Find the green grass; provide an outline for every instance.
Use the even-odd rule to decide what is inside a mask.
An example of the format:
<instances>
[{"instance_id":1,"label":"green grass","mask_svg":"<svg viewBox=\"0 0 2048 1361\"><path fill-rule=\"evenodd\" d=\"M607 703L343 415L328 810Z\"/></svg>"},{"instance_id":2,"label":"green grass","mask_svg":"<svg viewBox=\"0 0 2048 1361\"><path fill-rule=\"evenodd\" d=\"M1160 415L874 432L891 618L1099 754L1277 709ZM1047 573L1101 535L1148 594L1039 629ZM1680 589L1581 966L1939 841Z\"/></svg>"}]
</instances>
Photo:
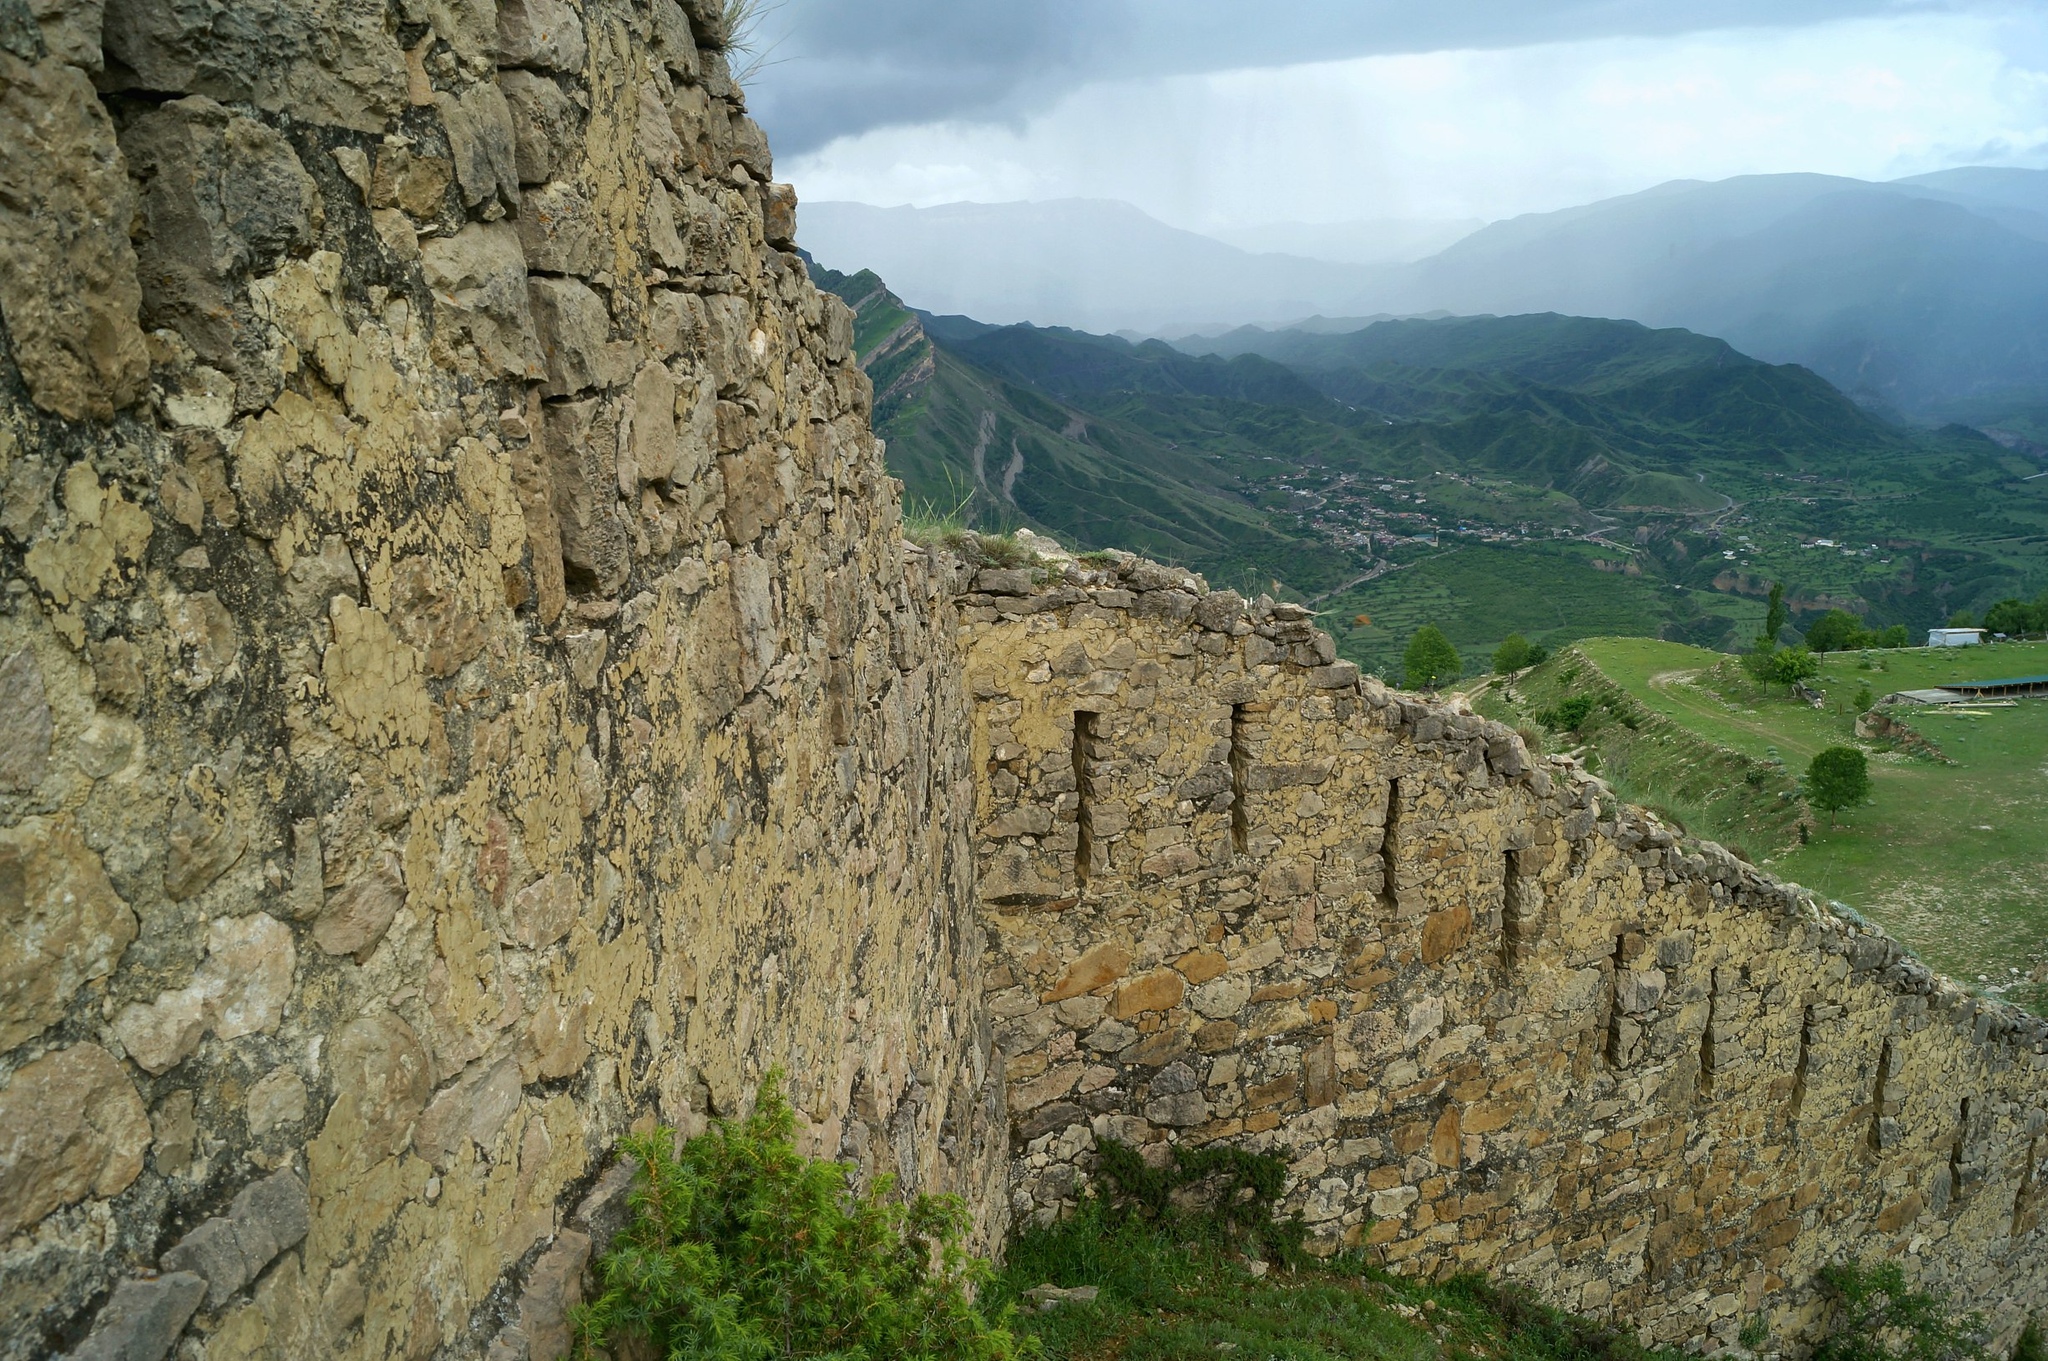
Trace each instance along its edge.
<instances>
[{"instance_id":1,"label":"green grass","mask_svg":"<svg viewBox=\"0 0 2048 1361\"><path fill-rule=\"evenodd\" d=\"M1797 844L1800 826L1811 821L1811 812L1798 796L1795 771L1785 768L1767 741L1749 747L1718 740L1708 721L1688 722L1684 691L1675 699L1666 676L1701 669L1727 659L1718 654L1680 644L1625 638L1589 640L1561 653L1511 684L1489 686L1478 701L1481 711L1521 726L1542 725L1540 717L1575 695L1596 700L1595 710L1571 733L1554 733L1546 739L1555 750L1585 745L1599 774L1628 800L1651 808L1690 833L1722 842L1760 860L1776 849Z\"/></svg>"},{"instance_id":2,"label":"green grass","mask_svg":"<svg viewBox=\"0 0 2048 1361\"><path fill-rule=\"evenodd\" d=\"M2048 699L2032 699L2011 707L1945 712L1909 707L1893 711L1941 747L1951 764L1872 749L1873 802L1843 813L1837 828L1821 817L1809 844L1766 848L1760 859L1771 871L1849 905L1881 925L1935 967L1969 982L2006 987L2005 998L2039 1009L2048 999L2039 967L2048 961L2048 876L2041 859L2048 842ZM1590 639L1579 648L1603 676L1651 711L1723 750L1754 760L1780 759L1794 776L1825 746L1854 743L1855 692L1866 683L1876 696L1952 682L2048 673L2048 644L2007 644L1993 648L1832 654L1814 684L1829 697L1821 712L1793 702L1777 687L1762 695L1730 658L1652 639ZM1652 804L1672 780L1640 769L1634 772Z\"/></svg>"},{"instance_id":3,"label":"green grass","mask_svg":"<svg viewBox=\"0 0 2048 1361\"><path fill-rule=\"evenodd\" d=\"M1189 1358L1232 1358L1238 1361L1335 1361L1359 1357L1378 1361L1647 1361L1652 1354L1593 1323L1554 1312L1468 1276L1436 1285L1390 1277L1347 1257L1291 1269L1276 1264L1261 1278L1243 1257L1209 1241L1182 1242L1138 1222L1111 1223L1089 1203L1078 1215L1048 1228L1026 1230L1009 1248L1006 1265L988 1292L991 1304L1017 1303L1016 1332L1036 1339L1050 1361L1183 1361ZM1040 1312L1024 1296L1038 1284L1099 1287L1093 1304L1064 1303Z\"/></svg>"},{"instance_id":4,"label":"green grass","mask_svg":"<svg viewBox=\"0 0 2048 1361\"><path fill-rule=\"evenodd\" d=\"M1444 548L1319 603L1320 624L1331 631L1342 654L1379 675L1399 678L1398 659L1416 628L1435 622L1460 650L1469 674L1482 669L1499 641L1516 632L1552 650L1584 637L1611 634L1655 634L1672 625L1675 593L1667 583L1594 565L1618 566L1624 555L1597 545L1574 543L1506 545L1446 539ZM1755 631L1762 624L1763 603L1695 591L1686 595L1696 625L1717 638ZM1359 614L1371 619L1369 626L1355 623Z\"/></svg>"}]
</instances>

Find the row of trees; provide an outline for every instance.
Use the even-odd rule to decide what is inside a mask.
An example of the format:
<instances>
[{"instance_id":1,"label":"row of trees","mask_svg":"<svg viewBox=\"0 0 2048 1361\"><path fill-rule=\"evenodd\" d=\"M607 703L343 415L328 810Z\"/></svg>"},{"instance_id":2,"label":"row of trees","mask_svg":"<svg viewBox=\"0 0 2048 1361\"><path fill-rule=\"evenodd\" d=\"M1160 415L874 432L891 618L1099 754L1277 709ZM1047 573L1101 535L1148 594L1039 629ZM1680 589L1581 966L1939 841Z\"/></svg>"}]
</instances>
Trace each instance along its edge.
<instances>
[{"instance_id":1,"label":"row of trees","mask_svg":"<svg viewBox=\"0 0 2048 1361\"><path fill-rule=\"evenodd\" d=\"M1990 633L2017 636L2029 634L2048 633L2048 590L2044 590L2033 602L2026 602L2014 597L1998 602L1985 611L1981 627ZM1966 628L1977 626L1966 610L1952 617L1950 626Z\"/></svg>"},{"instance_id":2,"label":"row of trees","mask_svg":"<svg viewBox=\"0 0 2048 1361\"><path fill-rule=\"evenodd\" d=\"M1434 625L1425 625L1412 636L1403 657L1404 683L1410 689L1434 690L1463 676L1463 661L1445 634ZM1530 643L1522 634L1512 635L1495 649L1492 668L1495 673L1505 675L1538 664L1548 657L1548 649Z\"/></svg>"},{"instance_id":3,"label":"row of trees","mask_svg":"<svg viewBox=\"0 0 2048 1361\"><path fill-rule=\"evenodd\" d=\"M1906 648L1913 642L1903 623L1873 631L1851 611L1830 609L1808 627L1801 643L1787 646L1778 641L1791 621L1782 581L1770 587L1765 624L1743 663L1760 685L1780 684L1791 687L1818 674L1822 654L1857 650ZM1416 631L1404 652L1404 684L1411 689L1435 690L1463 675L1462 659L1439 627L1429 624ZM1982 626L1989 632L2013 635L2048 632L2048 590L2030 604L2013 597L1987 609ZM1516 632L1497 647L1492 660L1492 671L1505 676L1544 661L1549 652ZM1949 620L1953 627L1975 627L1966 612Z\"/></svg>"}]
</instances>

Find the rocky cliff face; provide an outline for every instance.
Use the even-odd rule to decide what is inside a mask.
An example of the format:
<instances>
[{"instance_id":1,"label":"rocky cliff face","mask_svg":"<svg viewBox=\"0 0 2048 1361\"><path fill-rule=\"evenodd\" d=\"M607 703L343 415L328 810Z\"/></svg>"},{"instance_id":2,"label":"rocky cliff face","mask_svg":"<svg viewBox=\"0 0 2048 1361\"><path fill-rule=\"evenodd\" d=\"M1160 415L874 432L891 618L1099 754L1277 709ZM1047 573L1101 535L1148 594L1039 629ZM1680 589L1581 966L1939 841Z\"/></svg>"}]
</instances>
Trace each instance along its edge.
<instances>
[{"instance_id":1,"label":"rocky cliff face","mask_svg":"<svg viewBox=\"0 0 2048 1361\"><path fill-rule=\"evenodd\" d=\"M771 1065L785 1069L813 1150L968 1197L1000 1229L1001 1089L988 1072L965 822L972 804L949 589L904 561L845 308L813 290L791 248L794 204L719 55L718 5L667 0L45 4L0 3L0 1255L0 1357L160 1355L183 1333L182 1356L555 1356L590 1241L621 1208L607 1152L626 1128L740 1109Z\"/></svg>"}]
</instances>

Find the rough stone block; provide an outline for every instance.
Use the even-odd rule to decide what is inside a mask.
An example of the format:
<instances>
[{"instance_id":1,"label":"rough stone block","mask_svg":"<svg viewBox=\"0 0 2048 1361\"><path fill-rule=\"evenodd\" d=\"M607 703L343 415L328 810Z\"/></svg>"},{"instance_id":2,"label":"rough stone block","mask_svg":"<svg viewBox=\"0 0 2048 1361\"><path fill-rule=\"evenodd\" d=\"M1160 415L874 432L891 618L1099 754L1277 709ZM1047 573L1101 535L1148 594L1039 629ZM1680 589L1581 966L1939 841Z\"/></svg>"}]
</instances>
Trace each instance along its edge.
<instances>
[{"instance_id":1,"label":"rough stone block","mask_svg":"<svg viewBox=\"0 0 2048 1361\"><path fill-rule=\"evenodd\" d=\"M139 1174L153 1133L139 1094L119 1063L101 1046L85 1042L50 1053L19 1068L0 1095L0 1238L8 1237L52 1211L90 1196L110 1197L125 1189Z\"/></svg>"},{"instance_id":2,"label":"rough stone block","mask_svg":"<svg viewBox=\"0 0 2048 1361\"><path fill-rule=\"evenodd\" d=\"M59 1020L80 986L110 973L137 932L135 916L111 885L96 854L82 842L74 819L68 815L53 819L32 817L0 832L0 936L10 943L0 954L0 1051L13 1048Z\"/></svg>"},{"instance_id":3,"label":"rough stone block","mask_svg":"<svg viewBox=\"0 0 2048 1361\"><path fill-rule=\"evenodd\" d=\"M497 42L499 63L504 66L550 69L576 74L585 67L587 48L582 23L575 9L562 0L499 0L497 7Z\"/></svg>"},{"instance_id":4,"label":"rough stone block","mask_svg":"<svg viewBox=\"0 0 2048 1361\"><path fill-rule=\"evenodd\" d=\"M197 1274L174 1272L149 1280L130 1279L120 1282L95 1320L91 1333L70 1356L70 1361L163 1361L206 1293L207 1282Z\"/></svg>"},{"instance_id":5,"label":"rough stone block","mask_svg":"<svg viewBox=\"0 0 2048 1361\"><path fill-rule=\"evenodd\" d=\"M135 253L126 231L134 215L134 198L110 122L85 71L50 58L32 65L0 53L0 124L9 130L0 140L0 314L4 314L16 363L37 406L70 420L107 420L141 396L149 363L138 318L141 296Z\"/></svg>"},{"instance_id":6,"label":"rough stone block","mask_svg":"<svg viewBox=\"0 0 2048 1361\"><path fill-rule=\"evenodd\" d=\"M480 359L493 371L509 377L537 378L547 371L530 310L525 256L517 228L508 222L470 224L452 236L434 238L421 245L421 270L437 301L449 309L448 320L473 341Z\"/></svg>"}]
</instances>

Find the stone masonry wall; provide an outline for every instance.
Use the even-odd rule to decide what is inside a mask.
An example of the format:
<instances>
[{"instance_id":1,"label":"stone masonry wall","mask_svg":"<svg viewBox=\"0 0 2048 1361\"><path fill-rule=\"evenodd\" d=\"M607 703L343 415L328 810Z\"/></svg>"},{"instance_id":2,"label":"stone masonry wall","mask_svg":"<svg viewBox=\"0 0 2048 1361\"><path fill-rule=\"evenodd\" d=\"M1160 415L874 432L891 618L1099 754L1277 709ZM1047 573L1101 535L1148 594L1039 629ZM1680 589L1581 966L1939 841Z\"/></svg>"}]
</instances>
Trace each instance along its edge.
<instances>
[{"instance_id":1,"label":"stone masonry wall","mask_svg":"<svg viewBox=\"0 0 2048 1361\"><path fill-rule=\"evenodd\" d=\"M725 68L714 0L0 0L0 1358L560 1357L591 1251L623 1213L620 1133L743 1110L764 1073L783 1068L811 1150L969 1199L983 1240L1072 1202L1105 1135L1150 1149L1217 1138L1284 1152L1319 1246L1359 1242L1407 1270L1488 1267L1672 1341L1725 1340L1756 1311L1793 1341L1815 1326L1812 1268L1842 1255L1896 1255L2012 1329L2047 1302L2048 1036L2033 1019L1984 1005L1713 848L1681 843L1568 766L1531 760L1507 732L1360 680L1298 609L1254 607L1153 564L980 574L903 546L844 307L814 291L793 248L795 205Z\"/></svg>"},{"instance_id":2,"label":"stone masonry wall","mask_svg":"<svg viewBox=\"0 0 2048 1361\"><path fill-rule=\"evenodd\" d=\"M1715 847L1683 840L1563 760L1532 759L1510 729L1361 680L1298 606L1247 605L1176 570L1130 559L1095 570L1057 559L1049 572L983 571L964 604L980 783L976 856L989 927L987 984L1009 1082L1013 1212L1040 1220L1074 1205L1105 1136L1165 1159L1173 1146L1221 1142L1284 1156L1293 1168L1284 1208L1302 1214L1320 1251L1359 1245L1401 1271L1483 1270L1530 1283L1558 1305L1635 1324L1649 1338L1699 1349L1732 1343L1746 1320L1764 1314L1777 1348L1811 1340L1823 1320L1812 1273L1838 1259L1902 1258L1913 1275L1986 1312L2009 1347L2026 1315L2048 1311L2048 1025L1978 999Z\"/></svg>"},{"instance_id":3,"label":"stone masonry wall","mask_svg":"<svg viewBox=\"0 0 2048 1361\"><path fill-rule=\"evenodd\" d=\"M1004 1224L1001 1085L990 1077L968 833L972 796L948 577L904 556L845 308L813 290L792 247L794 202L727 72L711 0L0 0L0 1357L557 1357L590 1243L623 1209L609 1150L626 1129L741 1110L770 1066L783 1067L811 1149L971 1198L987 1242Z\"/></svg>"}]
</instances>

